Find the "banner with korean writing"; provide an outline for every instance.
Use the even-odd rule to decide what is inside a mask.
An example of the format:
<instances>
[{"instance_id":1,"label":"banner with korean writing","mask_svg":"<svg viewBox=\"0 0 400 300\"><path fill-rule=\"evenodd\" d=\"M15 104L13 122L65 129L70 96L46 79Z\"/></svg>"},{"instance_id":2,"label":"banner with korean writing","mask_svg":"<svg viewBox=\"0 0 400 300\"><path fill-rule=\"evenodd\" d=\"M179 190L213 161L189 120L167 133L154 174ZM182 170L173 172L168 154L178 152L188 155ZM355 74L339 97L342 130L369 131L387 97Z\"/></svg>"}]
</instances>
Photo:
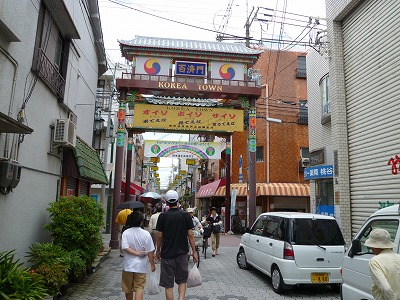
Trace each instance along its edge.
<instances>
[{"instance_id":1,"label":"banner with korean writing","mask_svg":"<svg viewBox=\"0 0 400 300\"><path fill-rule=\"evenodd\" d=\"M221 143L215 142L201 142L175 141L153 140L145 140L144 147L144 157L151 157L155 156L160 157L176 157L185 159L187 158L210 159L220 159L221 157L222 146Z\"/></svg>"},{"instance_id":2,"label":"banner with korean writing","mask_svg":"<svg viewBox=\"0 0 400 300\"><path fill-rule=\"evenodd\" d=\"M243 110L237 109L222 108L202 107L176 106L156 105L136 103L134 107L134 120L133 125L135 128L152 129L161 129L179 131L194 131L217 132L226 132L243 131Z\"/></svg>"}]
</instances>

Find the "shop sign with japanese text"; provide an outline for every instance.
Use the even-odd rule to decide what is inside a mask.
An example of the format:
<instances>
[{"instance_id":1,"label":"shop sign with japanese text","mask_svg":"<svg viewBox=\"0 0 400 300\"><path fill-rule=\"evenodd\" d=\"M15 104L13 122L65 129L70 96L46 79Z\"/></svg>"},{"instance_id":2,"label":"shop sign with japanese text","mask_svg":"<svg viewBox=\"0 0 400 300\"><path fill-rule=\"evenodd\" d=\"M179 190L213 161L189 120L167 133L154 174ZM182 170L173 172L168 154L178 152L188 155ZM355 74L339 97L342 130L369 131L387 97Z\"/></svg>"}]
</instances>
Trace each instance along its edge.
<instances>
[{"instance_id":1,"label":"shop sign with japanese text","mask_svg":"<svg viewBox=\"0 0 400 300\"><path fill-rule=\"evenodd\" d=\"M207 63L199 62L178 61L176 61L175 64L175 71L176 75L194 76L205 77L207 74Z\"/></svg>"},{"instance_id":2,"label":"shop sign with japanese text","mask_svg":"<svg viewBox=\"0 0 400 300\"><path fill-rule=\"evenodd\" d=\"M329 178L333 178L333 165L325 165L321 166L316 166L305 168L304 173L304 178L305 180L316 179Z\"/></svg>"},{"instance_id":3,"label":"shop sign with japanese text","mask_svg":"<svg viewBox=\"0 0 400 300\"><path fill-rule=\"evenodd\" d=\"M145 104L137 103L134 107L134 111L135 113L133 126L137 128L152 129L158 129L182 131L196 131L219 132L226 132L243 131L243 110L237 109L202 107L174 106Z\"/></svg>"}]
</instances>

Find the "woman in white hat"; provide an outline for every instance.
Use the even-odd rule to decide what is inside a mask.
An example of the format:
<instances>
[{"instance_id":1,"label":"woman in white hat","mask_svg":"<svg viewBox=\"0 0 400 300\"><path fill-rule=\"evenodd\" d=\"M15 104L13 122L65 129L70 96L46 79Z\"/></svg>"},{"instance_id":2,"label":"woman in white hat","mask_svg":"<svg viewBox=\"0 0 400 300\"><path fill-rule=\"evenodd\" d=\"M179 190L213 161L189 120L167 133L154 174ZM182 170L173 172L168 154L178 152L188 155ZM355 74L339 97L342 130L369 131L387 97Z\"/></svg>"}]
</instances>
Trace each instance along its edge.
<instances>
[{"instance_id":1,"label":"woman in white hat","mask_svg":"<svg viewBox=\"0 0 400 300\"><path fill-rule=\"evenodd\" d=\"M389 232L384 229L378 228L371 231L369 237L365 242L365 246L369 247L375 255L370 261L369 264L370 273L373 281L372 288L372 294L376 300L400 300L400 255L392 251L395 245L391 240Z\"/></svg>"}]
</instances>

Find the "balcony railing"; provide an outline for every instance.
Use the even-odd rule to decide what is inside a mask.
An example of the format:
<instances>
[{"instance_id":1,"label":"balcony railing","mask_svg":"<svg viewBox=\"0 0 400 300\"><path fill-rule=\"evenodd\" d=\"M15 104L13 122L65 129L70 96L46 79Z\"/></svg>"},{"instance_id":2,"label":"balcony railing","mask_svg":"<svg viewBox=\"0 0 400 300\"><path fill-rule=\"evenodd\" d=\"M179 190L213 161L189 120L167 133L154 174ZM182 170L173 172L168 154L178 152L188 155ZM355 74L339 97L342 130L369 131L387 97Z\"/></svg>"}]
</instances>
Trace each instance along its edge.
<instances>
[{"instance_id":1,"label":"balcony railing","mask_svg":"<svg viewBox=\"0 0 400 300\"><path fill-rule=\"evenodd\" d=\"M227 86L242 87L261 87L257 82L258 81L237 80L210 79L209 78L197 77L172 76L140 74L122 73L122 79L137 80L149 81L162 82L169 82L188 83L211 84Z\"/></svg>"},{"instance_id":2,"label":"balcony railing","mask_svg":"<svg viewBox=\"0 0 400 300\"><path fill-rule=\"evenodd\" d=\"M35 70L37 74L47 85L55 94L61 98L65 97L64 96L65 86L65 80L59 72L57 67L48 59L45 53L41 48L38 52L38 57L37 61L36 70Z\"/></svg>"}]
</instances>

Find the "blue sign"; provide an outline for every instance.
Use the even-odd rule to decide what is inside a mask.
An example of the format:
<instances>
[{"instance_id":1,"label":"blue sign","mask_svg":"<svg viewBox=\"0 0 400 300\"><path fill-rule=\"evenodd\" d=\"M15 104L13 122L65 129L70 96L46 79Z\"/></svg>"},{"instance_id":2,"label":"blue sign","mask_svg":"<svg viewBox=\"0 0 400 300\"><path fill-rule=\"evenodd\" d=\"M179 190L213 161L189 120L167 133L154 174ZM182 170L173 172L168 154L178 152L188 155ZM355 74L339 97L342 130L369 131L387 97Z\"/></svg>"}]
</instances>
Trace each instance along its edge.
<instances>
[{"instance_id":1,"label":"blue sign","mask_svg":"<svg viewBox=\"0 0 400 300\"><path fill-rule=\"evenodd\" d=\"M176 75L195 76L199 76L203 77L207 76L207 63L199 62L175 61L175 71Z\"/></svg>"},{"instance_id":2,"label":"blue sign","mask_svg":"<svg viewBox=\"0 0 400 300\"><path fill-rule=\"evenodd\" d=\"M321 166L316 166L305 168L304 173L304 179L307 180L314 179L329 178L333 178L333 165L325 165Z\"/></svg>"}]
</instances>

